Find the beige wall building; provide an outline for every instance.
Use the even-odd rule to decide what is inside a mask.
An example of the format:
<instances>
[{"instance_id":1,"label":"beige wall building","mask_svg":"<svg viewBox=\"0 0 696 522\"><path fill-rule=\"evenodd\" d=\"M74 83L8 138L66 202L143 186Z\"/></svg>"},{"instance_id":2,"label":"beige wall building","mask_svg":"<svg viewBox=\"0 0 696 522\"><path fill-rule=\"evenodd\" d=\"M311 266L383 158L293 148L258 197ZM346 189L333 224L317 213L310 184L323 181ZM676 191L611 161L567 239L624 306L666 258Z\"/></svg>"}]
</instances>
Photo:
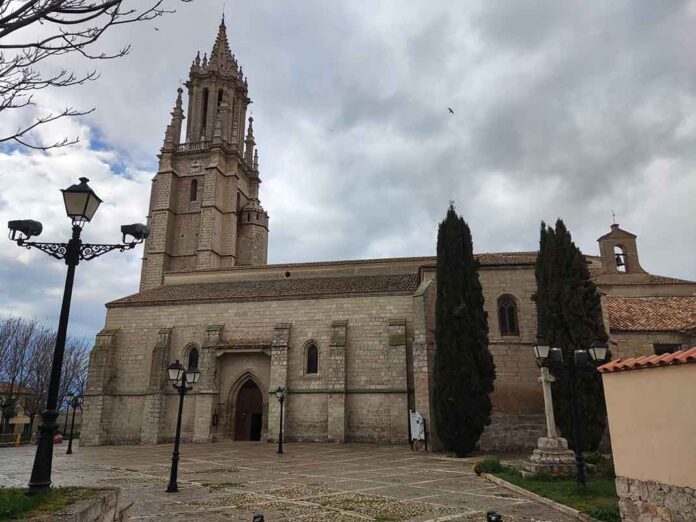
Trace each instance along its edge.
<instances>
[{"instance_id":1,"label":"beige wall building","mask_svg":"<svg viewBox=\"0 0 696 522\"><path fill-rule=\"evenodd\" d=\"M183 92L180 88L161 152L159 170L153 180L148 220L152 235L145 243L140 292L107 304L106 323L92 351L82 439L83 444L158 442L173 438L177 397L166 379L166 366L175 359L199 367L202 378L185 402L183 437L190 440L273 440L278 436L279 404L271 392L281 386L288 389L285 435L289 440L407 442L409 409L420 411L429 425L434 343L435 257L267 265L269 218L259 200L260 173L251 120L246 118L248 84L229 48L223 23L211 53L193 61L187 85L188 110L184 126ZM520 449L534 446L544 430L543 403L532 346L536 331L534 252L478 254L489 325L490 347L497 369L493 422L480 443L486 449ZM635 236L615 226L599 240L601 256L587 258L603 294L605 318L619 350L652 352L651 342L685 343L696 327L696 284L647 274L639 264ZM657 330L640 331L618 320L624 307L616 299L654 299L658 296L683 300L690 308L684 322Z\"/></svg>"},{"instance_id":2,"label":"beige wall building","mask_svg":"<svg viewBox=\"0 0 696 522\"><path fill-rule=\"evenodd\" d=\"M696 438L696 416L694 412L696 390L696 346L690 350L638 358L619 359L600 367L603 378L621 513L624 522L667 522L696 520L696 454L693 450L693 442Z\"/></svg>"}]
</instances>

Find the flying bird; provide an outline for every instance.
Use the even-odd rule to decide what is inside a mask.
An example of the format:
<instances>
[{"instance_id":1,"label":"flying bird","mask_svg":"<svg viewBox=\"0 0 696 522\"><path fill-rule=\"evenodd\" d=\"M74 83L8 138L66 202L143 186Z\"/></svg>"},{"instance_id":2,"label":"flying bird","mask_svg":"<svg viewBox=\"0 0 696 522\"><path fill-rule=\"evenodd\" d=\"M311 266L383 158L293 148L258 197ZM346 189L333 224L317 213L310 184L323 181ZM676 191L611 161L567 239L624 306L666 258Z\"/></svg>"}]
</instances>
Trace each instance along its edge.
<instances>
[{"instance_id":1,"label":"flying bird","mask_svg":"<svg viewBox=\"0 0 696 522\"><path fill-rule=\"evenodd\" d=\"M449 113L454 114L454 112L452 108L450 107L448 107L448 109Z\"/></svg>"},{"instance_id":2,"label":"flying bird","mask_svg":"<svg viewBox=\"0 0 696 522\"><path fill-rule=\"evenodd\" d=\"M158 27L154 27L155 32L156 31L159 31L159 28Z\"/></svg>"}]
</instances>

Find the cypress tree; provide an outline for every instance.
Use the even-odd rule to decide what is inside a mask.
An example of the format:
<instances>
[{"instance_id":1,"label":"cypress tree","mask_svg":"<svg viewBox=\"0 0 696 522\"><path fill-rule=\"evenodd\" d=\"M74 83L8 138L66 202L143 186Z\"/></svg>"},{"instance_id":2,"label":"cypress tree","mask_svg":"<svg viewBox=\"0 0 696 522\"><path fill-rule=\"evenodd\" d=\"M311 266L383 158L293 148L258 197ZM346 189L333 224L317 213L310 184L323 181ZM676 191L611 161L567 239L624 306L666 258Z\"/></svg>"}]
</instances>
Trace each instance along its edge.
<instances>
[{"instance_id":1,"label":"cypress tree","mask_svg":"<svg viewBox=\"0 0 696 522\"><path fill-rule=\"evenodd\" d=\"M454 452L459 457L466 456L474 450L486 425L490 424L491 408L490 393L494 390L495 368L492 357L488 349L488 334L487 315L483 308L484 300L478 273L478 261L474 258L471 232L464 220L456 214L454 207L450 205L444 221L438 227L437 254L436 347L434 369L434 385L433 400L435 423L438 436L445 449Z\"/></svg>"},{"instance_id":2,"label":"cypress tree","mask_svg":"<svg viewBox=\"0 0 696 522\"><path fill-rule=\"evenodd\" d=\"M600 297L590 275L585 258L573 241L563 221L559 219L554 228L541 223L540 247L535 269L537 285L536 301L538 322L538 332L546 338L552 346L561 348L564 361L569 362L576 349L587 349L595 339L606 341L607 337L602 318ZM580 414L579 422L582 450L593 451L598 448L606 427L606 411L601 376L591 364L576 368L574 377ZM551 368L556 381L552 385L555 418L562 435L567 439L571 448L575 449L572 415L572 405L569 382L569 374L564 370Z\"/></svg>"}]
</instances>

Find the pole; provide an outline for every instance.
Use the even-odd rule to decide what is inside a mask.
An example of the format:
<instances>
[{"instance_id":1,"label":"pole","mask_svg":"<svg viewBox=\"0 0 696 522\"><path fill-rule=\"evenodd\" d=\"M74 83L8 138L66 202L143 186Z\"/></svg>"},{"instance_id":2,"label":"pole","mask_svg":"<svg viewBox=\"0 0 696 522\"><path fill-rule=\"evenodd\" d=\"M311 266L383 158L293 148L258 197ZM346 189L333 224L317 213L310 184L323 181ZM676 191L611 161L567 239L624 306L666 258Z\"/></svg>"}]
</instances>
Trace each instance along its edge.
<instances>
[{"instance_id":1,"label":"pole","mask_svg":"<svg viewBox=\"0 0 696 522\"><path fill-rule=\"evenodd\" d=\"M75 398L74 401L72 405L73 410L69 440L68 448L67 450L67 454L72 454L72 446L73 438L74 426L76 410L77 405L76 400Z\"/></svg>"},{"instance_id":2,"label":"pole","mask_svg":"<svg viewBox=\"0 0 696 522\"><path fill-rule=\"evenodd\" d=\"M552 396L551 383L555 381L554 377L549 372L548 368L544 366L541 366L541 375L539 379L542 384L543 395L545 410L547 429L547 438L557 438L557 433L553 408L553 401Z\"/></svg>"},{"instance_id":3,"label":"pole","mask_svg":"<svg viewBox=\"0 0 696 522\"><path fill-rule=\"evenodd\" d=\"M572 407L572 417L574 436L573 446L577 471L577 482L585 489L586 483L584 458L582 454L582 436L580 426L580 413L576 388L576 368L575 353L573 353L570 358L568 371L570 391L570 396Z\"/></svg>"},{"instance_id":4,"label":"pole","mask_svg":"<svg viewBox=\"0 0 696 522\"><path fill-rule=\"evenodd\" d=\"M69 415L70 405L68 402L68 406L66 410L65 416L65 420L63 434L67 433L67 427Z\"/></svg>"},{"instance_id":5,"label":"pole","mask_svg":"<svg viewBox=\"0 0 696 522\"><path fill-rule=\"evenodd\" d=\"M75 269L78 263L81 243L80 237L81 229L78 225L74 225L72 237L67 246L65 261L68 267L65 284L55 347L53 357L46 409L41 415L41 423L38 429L39 433L37 443L37 447L30 480L28 494L44 493L50 490L53 452L53 439L57 427L56 420L58 415L57 404L69 316Z\"/></svg>"},{"instance_id":6,"label":"pole","mask_svg":"<svg viewBox=\"0 0 696 522\"><path fill-rule=\"evenodd\" d=\"M284 398L279 399L280 403L280 411L279 430L278 445L277 454L283 454L283 414Z\"/></svg>"},{"instance_id":7,"label":"pole","mask_svg":"<svg viewBox=\"0 0 696 522\"><path fill-rule=\"evenodd\" d=\"M170 474L170 480L166 491L169 493L178 491L177 479L178 467L179 453L180 435L182 419L184 396L186 392L186 378L184 374L182 378L182 382L178 389L180 398L179 402L175 442L172 458L172 464Z\"/></svg>"}]
</instances>

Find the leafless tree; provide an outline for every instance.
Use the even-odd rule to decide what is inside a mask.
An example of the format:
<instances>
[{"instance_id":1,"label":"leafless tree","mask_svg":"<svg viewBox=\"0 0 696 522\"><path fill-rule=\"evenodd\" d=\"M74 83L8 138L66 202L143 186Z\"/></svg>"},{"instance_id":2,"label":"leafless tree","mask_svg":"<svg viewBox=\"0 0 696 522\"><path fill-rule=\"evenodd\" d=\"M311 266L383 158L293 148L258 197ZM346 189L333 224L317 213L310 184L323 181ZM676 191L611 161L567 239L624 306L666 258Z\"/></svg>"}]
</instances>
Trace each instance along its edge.
<instances>
[{"instance_id":1,"label":"leafless tree","mask_svg":"<svg viewBox=\"0 0 696 522\"><path fill-rule=\"evenodd\" d=\"M63 118L85 115L94 109L82 110L67 106L58 112L41 114L29 121L28 113L34 115L34 94L39 90L80 85L97 79L99 75L95 70L82 74L65 69L49 73L42 72L41 67L48 64L53 57L75 53L88 60L102 60L123 57L130 51L130 44L113 52L93 51L94 45L106 31L120 25L149 21L175 10L166 8L166 0L0 0L0 118L8 118L8 111L22 111L23 119L27 122L5 136L0 135L0 144L13 143L34 149L45 150L77 143L78 139L65 138L50 144L35 143L32 139L32 131L43 125ZM186 2L193 0L168 0Z\"/></svg>"},{"instance_id":2,"label":"leafless tree","mask_svg":"<svg viewBox=\"0 0 696 522\"><path fill-rule=\"evenodd\" d=\"M20 318L0 318L0 349L4 350L4 365L0 373L0 381L3 385L3 399L15 399L25 415L29 416L32 423L36 415L45 409L57 334L55 330L39 323L36 319L27 320ZM64 355L58 403L62 405L68 392L79 394L85 393L86 376L90 347L86 339L72 337L67 339ZM5 415L3 421L6 429L9 415Z\"/></svg>"}]
</instances>

